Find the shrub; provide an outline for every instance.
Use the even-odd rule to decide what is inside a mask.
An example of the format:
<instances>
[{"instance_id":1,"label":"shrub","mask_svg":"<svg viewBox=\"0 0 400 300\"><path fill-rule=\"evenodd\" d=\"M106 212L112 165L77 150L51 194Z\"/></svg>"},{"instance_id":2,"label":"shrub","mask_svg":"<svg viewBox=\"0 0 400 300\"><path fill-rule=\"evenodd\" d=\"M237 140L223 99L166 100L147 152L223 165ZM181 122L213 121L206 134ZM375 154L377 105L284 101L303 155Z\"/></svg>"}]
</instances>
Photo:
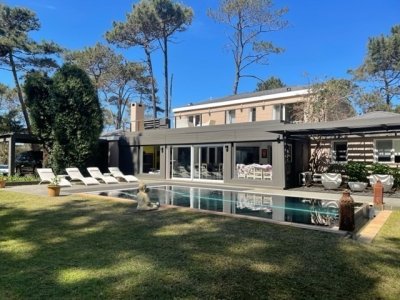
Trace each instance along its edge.
<instances>
[{"instance_id":1,"label":"shrub","mask_svg":"<svg viewBox=\"0 0 400 300\"><path fill-rule=\"evenodd\" d=\"M368 171L366 163L362 162L357 162L351 161L345 165L345 172L348 176L348 181L353 182L365 182L367 181Z\"/></svg>"},{"instance_id":2,"label":"shrub","mask_svg":"<svg viewBox=\"0 0 400 300\"><path fill-rule=\"evenodd\" d=\"M343 164L332 164L330 165L329 165L326 171L328 173L336 173L345 174L346 172L345 165Z\"/></svg>"},{"instance_id":3,"label":"shrub","mask_svg":"<svg viewBox=\"0 0 400 300\"><path fill-rule=\"evenodd\" d=\"M392 175L392 170L388 165L377 163L372 163L374 164L370 165L369 170L372 174Z\"/></svg>"}]
</instances>

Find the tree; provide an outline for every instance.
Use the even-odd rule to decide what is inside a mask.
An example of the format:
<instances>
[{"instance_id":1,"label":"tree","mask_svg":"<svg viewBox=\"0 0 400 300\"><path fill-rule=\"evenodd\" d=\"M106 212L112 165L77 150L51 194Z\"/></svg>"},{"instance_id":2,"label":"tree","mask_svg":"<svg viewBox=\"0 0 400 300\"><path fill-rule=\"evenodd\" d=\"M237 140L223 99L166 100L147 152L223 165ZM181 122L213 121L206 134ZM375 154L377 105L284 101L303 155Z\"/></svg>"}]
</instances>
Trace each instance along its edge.
<instances>
[{"instance_id":1,"label":"tree","mask_svg":"<svg viewBox=\"0 0 400 300\"><path fill-rule=\"evenodd\" d=\"M158 20L159 30L158 38L164 57L164 91L165 111L165 115L168 120L169 116L170 105L169 101L169 86L168 63L168 43L175 32L180 32L185 31L192 21L193 15L192 9L181 4L172 2L171 0L150 0L153 6Z\"/></svg>"},{"instance_id":2,"label":"tree","mask_svg":"<svg viewBox=\"0 0 400 300\"><path fill-rule=\"evenodd\" d=\"M0 133L19 132L23 131L23 127L21 123L21 119L20 108L17 104L18 100L17 99L16 90L12 89L5 85L0 83Z\"/></svg>"},{"instance_id":3,"label":"tree","mask_svg":"<svg viewBox=\"0 0 400 300\"><path fill-rule=\"evenodd\" d=\"M24 93L26 96L26 102L29 109L32 122L32 132L40 141L43 147L45 160L44 164L46 165L48 156L51 152L54 140L53 131L56 125L55 122L55 117L57 113L56 106L51 92L53 81L47 75L40 72L35 71L33 72L28 72L26 78L24 86Z\"/></svg>"},{"instance_id":4,"label":"tree","mask_svg":"<svg viewBox=\"0 0 400 300\"><path fill-rule=\"evenodd\" d=\"M386 104L386 110L391 110L394 104L393 100L398 100L400 93L400 24L392 27L390 35L386 36L373 37L368 40L367 53L363 63L358 69L351 71L356 80L367 81L373 83L373 91L374 97L370 98L376 101L376 95L380 95Z\"/></svg>"},{"instance_id":5,"label":"tree","mask_svg":"<svg viewBox=\"0 0 400 300\"><path fill-rule=\"evenodd\" d=\"M157 39L158 29L157 25L158 21L149 1L140 1L139 3L132 6L132 11L127 14L127 19L125 23L121 22L113 22L113 30L106 32L106 38L109 43L115 44L120 47L125 48L140 46L142 47L145 53L147 66L151 81L151 95L153 111L153 118L157 119L157 112L156 81L154 75L151 53L156 49L155 42Z\"/></svg>"},{"instance_id":6,"label":"tree","mask_svg":"<svg viewBox=\"0 0 400 300\"><path fill-rule=\"evenodd\" d=\"M25 89L30 111L31 109L35 133L40 136L42 140L48 141L51 165L55 172L60 172L66 167L74 165L79 168L83 168L87 160L95 151L102 128L102 112L95 88L87 74L81 69L74 65L66 64L57 71L51 79L44 75L36 72L28 74ZM42 128L40 127L42 123L47 124Z\"/></svg>"},{"instance_id":7,"label":"tree","mask_svg":"<svg viewBox=\"0 0 400 300\"><path fill-rule=\"evenodd\" d=\"M256 91L259 91L270 90L285 87L286 85L278 78L273 76L264 81L257 83L257 86Z\"/></svg>"},{"instance_id":8,"label":"tree","mask_svg":"<svg viewBox=\"0 0 400 300\"><path fill-rule=\"evenodd\" d=\"M351 81L343 79L331 79L324 82L318 82L309 86L309 95L303 105L297 106L296 113L304 117L305 122L323 122L339 120L351 117L355 115L355 110L352 105L357 87ZM322 135L315 135L310 137L313 148L309 162L310 168L313 173L320 173L327 165L330 159L324 149L326 141Z\"/></svg>"},{"instance_id":9,"label":"tree","mask_svg":"<svg viewBox=\"0 0 400 300\"><path fill-rule=\"evenodd\" d=\"M115 125L116 129L122 128L123 118L128 105L132 99L134 95L139 95L140 103L148 102L148 96L150 92L150 88L149 87L150 81L146 74L146 69L141 64L132 62L123 61L119 64L114 66L106 76L106 79L102 88L107 96L107 101L116 108L116 114Z\"/></svg>"},{"instance_id":10,"label":"tree","mask_svg":"<svg viewBox=\"0 0 400 300\"><path fill-rule=\"evenodd\" d=\"M146 69L142 64L134 62L129 62L124 59L122 55L118 55L110 48L98 43L93 47L88 47L81 51L69 52L66 56L66 60L76 64L86 71L91 79L106 102L116 108L115 121L115 125L116 129L120 129L122 125L122 120L128 103L133 100L133 96L138 96L141 102L148 102L148 97L151 92L149 87L151 80L147 73Z\"/></svg>"},{"instance_id":11,"label":"tree","mask_svg":"<svg viewBox=\"0 0 400 300\"><path fill-rule=\"evenodd\" d=\"M49 55L58 53L62 50L54 43L45 41L38 43L27 36L29 32L39 30L40 26L39 22L34 12L24 8L12 8L0 3L0 68L11 72L13 76L14 81L22 111L28 132L31 132L30 122L18 77L18 72L25 71L28 69L37 68L45 69L57 67L56 62Z\"/></svg>"},{"instance_id":12,"label":"tree","mask_svg":"<svg viewBox=\"0 0 400 300\"><path fill-rule=\"evenodd\" d=\"M169 86L168 63L168 43L175 32L182 32L191 24L193 16L192 9L181 4L168 0L141 0L138 4L133 6L131 13L127 15L127 23L114 23L112 31L106 33L107 40L123 47L128 47L140 45L144 49L151 78L153 78L152 85L153 115L156 119L157 113L155 91L155 84L151 59L151 53L155 48L153 42L157 40L163 53L164 61L164 97L166 118L169 118Z\"/></svg>"},{"instance_id":13,"label":"tree","mask_svg":"<svg viewBox=\"0 0 400 300\"><path fill-rule=\"evenodd\" d=\"M272 42L263 39L266 33L283 29L287 26L287 21L281 19L287 13L288 9L284 8L273 11L273 4L272 0L221 0L217 10L209 10L208 15L215 21L228 25L232 31L229 34L229 48L233 55L235 68L235 73L233 89L233 93L237 95L240 79L244 77L258 77L248 74L244 74L245 69L256 63L267 64L267 59L270 54L283 52L282 48L275 47Z\"/></svg>"},{"instance_id":14,"label":"tree","mask_svg":"<svg viewBox=\"0 0 400 300\"><path fill-rule=\"evenodd\" d=\"M309 88L309 94L303 107L304 111L299 112L305 116L305 121L310 122L322 122L340 120L351 117L355 115L355 110L352 104L354 100L355 91L357 87L349 80L341 79L331 79L324 82L312 84Z\"/></svg>"}]
</instances>

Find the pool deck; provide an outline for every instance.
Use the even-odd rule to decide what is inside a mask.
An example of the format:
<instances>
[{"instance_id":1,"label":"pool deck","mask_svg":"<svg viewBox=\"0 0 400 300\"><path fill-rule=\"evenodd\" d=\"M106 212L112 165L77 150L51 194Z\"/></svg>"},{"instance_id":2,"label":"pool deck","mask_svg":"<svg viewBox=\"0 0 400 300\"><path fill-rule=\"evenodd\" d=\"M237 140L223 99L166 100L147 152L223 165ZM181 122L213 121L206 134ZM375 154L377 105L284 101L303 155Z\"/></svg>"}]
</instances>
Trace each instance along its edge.
<instances>
[{"instance_id":1,"label":"pool deck","mask_svg":"<svg viewBox=\"0 0 400 300\"><path fill-rule=\"evenodd\" d=\"M341 191L326 191L317 188L309 189L304 187L302 188L283 190L268 188L263 188L251 186L232 186L224 184L203 183L199 183L176 181L165 181L143 180L148 186L155 185L179 185L221 189L234 190L285 196L322 199L327 200L339 200L341 196ZM361 242L370 243L378 233L380 229L389 217L392 210L396 210L400 209L400 194L392 194L388 195L384 194L384 206L377 210L377 216L369 222L357 234L356 239ZM139 183L119 183L117 184L107 184L84 186L86 185L74 185L71 187L63 187L61 190L61 196L65 196L73 194L79 194L83 193L136 188ZM31 194L43 196L47 196L47 185L36 185L6 186L5 190ZM353 199L357 202L370 204L373 200L372 194L363 193L362 195L358 194L352 194Z\"/></svg>"}]
</instances>

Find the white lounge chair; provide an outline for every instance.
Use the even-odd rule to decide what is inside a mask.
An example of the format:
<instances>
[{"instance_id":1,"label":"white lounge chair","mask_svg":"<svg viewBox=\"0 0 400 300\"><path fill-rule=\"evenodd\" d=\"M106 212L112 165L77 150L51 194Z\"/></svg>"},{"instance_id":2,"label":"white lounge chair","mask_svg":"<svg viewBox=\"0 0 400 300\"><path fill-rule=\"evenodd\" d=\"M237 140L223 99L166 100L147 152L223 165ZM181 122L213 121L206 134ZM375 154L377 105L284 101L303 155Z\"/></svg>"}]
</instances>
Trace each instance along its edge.
<instances>
[{"instance_id":1,"label":"white lounge chair","mask_svg":"<svg viewBox=\"0 0 400 300\"><path fill-rule=\"evenodd\" d=\"M341 174L337 173L322 173L321 176L321 181L325 189L337 189L340 185L342 181L342 177Z\"/></svg>"},{"instance_id":2,"label":"white lounge chair","mask_svg":"<svg viewBox=\"0 0 400 300\"><path fill-rule=\"evenodd\" d=\"M71 183L66 179L62 176L59 175L57 176L54 174L51 168L38 168L36 169L41 181L40 180L39 185L43 183L51 183L55 177L57 177L59 181L58 185L62 187L70 187L71 185Z\"/></svg>"},{"instance_id":3,"label":"white lounge chair","mask_svg":"<svg viewBox=\"0 0 400 300\"><path fill-rule=\"evenodd\" d=\"M126 175L121 172L118 167L110 167L108 168L112 176L118 179L119 180L130 182L137 182L138 180L138 178L132 175Z\"/></svg>"},{"instance_id":4,"label":"white lounge chair","mask_svg":"<svg viewBox=\"0 0 400 300\"><path fill-rule=\"evenodd\" d=\"M66 168L66 172L67 172L72 182L73 181L79 181L85 184L86 185L92 185L99 184L101 183L94 178L92 177L84 177L81 173L78 168Z\"/></svg>"},{"instance_id":5,"label":"white lounge chair","mask_svg":"<svg viewBox=\"0 0 400 300\"><path fill-rule=\"evenodd\" d=\"M388 192L391 191L394 184L394 177L391 175L373 174L368 177L371 185L372 187L378 180L382 183L384 191L384 192Z\"/></svg>"},{"instance_id":6,"label":"white lounge chair","mask_svg":"<svg viewBox=\"0 0 400 300\"><path fill-rule=\"evenodd\" d=\"M87 169L89 173L91 176L92 177L98 180L107 184L118 183L120 182L114 177L102 174L98 167L88 167Z\"/></svg>"}]
</instances>

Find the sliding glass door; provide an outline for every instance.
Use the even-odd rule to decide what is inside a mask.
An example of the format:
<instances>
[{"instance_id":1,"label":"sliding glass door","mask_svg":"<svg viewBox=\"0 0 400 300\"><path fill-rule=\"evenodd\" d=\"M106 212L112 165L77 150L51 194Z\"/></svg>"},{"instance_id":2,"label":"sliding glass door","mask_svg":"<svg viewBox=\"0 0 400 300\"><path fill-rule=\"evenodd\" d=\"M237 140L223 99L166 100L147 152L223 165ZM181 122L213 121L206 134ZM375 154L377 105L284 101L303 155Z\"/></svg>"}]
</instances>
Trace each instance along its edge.
<instances>
[{"instance_id":1,"label":"sliding glass door","mask_svg":"<svg viewBox=\"0 0 400 300\"><path fill-rule=\"evenodd\" d=\"M182 178L196 180L223 180L223 145L197 145L195 146L175 146L171 148L171 178Z\"/></svg>"}]
</instances>

